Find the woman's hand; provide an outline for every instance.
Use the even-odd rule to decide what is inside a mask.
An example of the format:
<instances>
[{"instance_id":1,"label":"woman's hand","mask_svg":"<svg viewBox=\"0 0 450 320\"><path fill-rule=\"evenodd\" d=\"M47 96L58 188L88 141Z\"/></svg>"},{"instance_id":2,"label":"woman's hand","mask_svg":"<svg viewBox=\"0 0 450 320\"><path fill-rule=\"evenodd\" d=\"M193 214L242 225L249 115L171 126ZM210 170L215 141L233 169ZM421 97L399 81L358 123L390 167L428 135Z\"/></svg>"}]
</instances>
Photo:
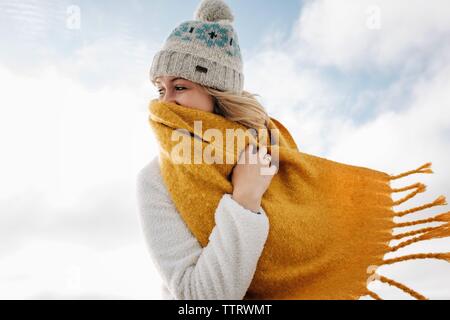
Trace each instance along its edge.
<instances>
[{"instance_id":1,"label":"woman's hand","mask_svg":"<svg viewBox=\"0 0 450 320\"><path fill-rule=\"evenodd\" d=\"M236 165L233 169L232 176L233 191L232 198L246 208L255 212L258 212L260 206L262 197L269 186L273 176L277 173L277 169L273 164L271 167L271 160L266 158L268 154L267 151L267 147L261 146L258 151L256 146L250 143L241 154Z\"/></svg>"}]
</instances>

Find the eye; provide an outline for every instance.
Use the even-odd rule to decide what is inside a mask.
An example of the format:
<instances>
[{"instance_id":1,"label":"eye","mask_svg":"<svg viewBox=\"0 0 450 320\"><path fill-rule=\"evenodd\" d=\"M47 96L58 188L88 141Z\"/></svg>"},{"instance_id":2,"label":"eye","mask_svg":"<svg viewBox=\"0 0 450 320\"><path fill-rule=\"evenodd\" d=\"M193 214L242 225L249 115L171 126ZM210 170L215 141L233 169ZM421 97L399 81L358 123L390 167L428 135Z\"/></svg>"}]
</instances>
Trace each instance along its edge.
<instances>
[{"instance_id":1,"label":"eye","mask_svg":"<svg viewBox=\"0 0 450 320\"><path fill-rule=\"evenodd\" d=\"M178 86L177 86L174 88L178 91L181 91L187 88L184 87ZM163 89L159 89L158 91L160 95L163 94L164 89L163 91Z\"/></svg>"}]
</instances>

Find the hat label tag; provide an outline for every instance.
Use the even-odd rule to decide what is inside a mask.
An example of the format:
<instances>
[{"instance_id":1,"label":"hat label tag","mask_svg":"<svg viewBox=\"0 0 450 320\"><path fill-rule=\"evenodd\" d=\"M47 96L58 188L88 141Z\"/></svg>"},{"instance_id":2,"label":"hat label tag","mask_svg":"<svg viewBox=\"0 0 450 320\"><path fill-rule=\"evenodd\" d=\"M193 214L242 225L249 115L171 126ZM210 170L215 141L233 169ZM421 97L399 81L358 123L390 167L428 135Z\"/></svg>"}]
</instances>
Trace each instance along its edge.
<instances>
[{"instance_id":1,"label":"hat label tag","mask_svg":"<svg viewBox=\"0 0 450 320\"><path fill-rule=\"evenodd\" d=\"M204 67L197 65L196 67L196 71L203 73L207 73L208 71L208 69Z\"/></svg>"}]
</instances>

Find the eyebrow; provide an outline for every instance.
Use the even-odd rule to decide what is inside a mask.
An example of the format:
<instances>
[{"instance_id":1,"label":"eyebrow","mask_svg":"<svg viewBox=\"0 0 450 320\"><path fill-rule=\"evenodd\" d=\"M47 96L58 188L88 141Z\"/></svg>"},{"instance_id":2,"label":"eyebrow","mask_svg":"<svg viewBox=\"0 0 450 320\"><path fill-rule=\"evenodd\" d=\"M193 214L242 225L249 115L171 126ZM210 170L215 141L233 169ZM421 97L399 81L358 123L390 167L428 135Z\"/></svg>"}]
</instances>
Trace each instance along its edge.
<instances>
[{"instance_id":1,"label":"eyebrow","mask_svg":"<svg viewBox=\"0 0 450 320\"><path fill-rule=\"evenodd\" d=\"M186 80L180 77L176 77L178 78L175 78L171 80L170 81L170 82L174 82L174 81L178 80L182 79L180 80ZM162 82L160 80L156 80L155 83L159 84Z\"/></svg>"}]
</instances>

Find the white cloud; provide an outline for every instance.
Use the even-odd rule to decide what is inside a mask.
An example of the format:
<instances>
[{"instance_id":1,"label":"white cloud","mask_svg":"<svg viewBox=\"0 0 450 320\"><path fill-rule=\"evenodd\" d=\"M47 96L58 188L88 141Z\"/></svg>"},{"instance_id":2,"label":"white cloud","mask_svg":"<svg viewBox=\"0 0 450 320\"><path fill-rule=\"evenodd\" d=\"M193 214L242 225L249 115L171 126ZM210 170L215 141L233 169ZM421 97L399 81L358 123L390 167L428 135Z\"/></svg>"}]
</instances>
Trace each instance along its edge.
<instances>
[{"instance_id":1,"label":"white cloud","mask_svg":"<svg viewBox=\"0 0 450 320\"><path fill-rule=\"evenodd\" d=\"M37 8L34 0L19 3L1 3L1 8L10 13L8 19L1 22L18 36L16 41L2 53L0 65L0 83L2 90L0 113L0 144L2 148L2 165L0 169L0 259L2 274L0 296L5 297L76 297L78 293L71 293L53 283L64 269L57 261L64 256L67 263L84 265L84 270L93 279L85 279L88 289L78 294L91 297L143 297L147 290L145 280L157 274L136 259L148 259L148 254L141 240L142 232L139 225L135 194L136 173L157 154L157 146L148 123L148 102L157 94L148 79L152 53L157 47L152 39L141 41L133 37L126 22L119 23L117 33L94 42L85 41L87 34L76 31L69 33L62 23L66 13L64 5L48 1ZM92 259L87 252L98 249L100 257L105 257L112 248L117 249L113 259L121 260L133 250L134 256L127 260L138 263L141 270L125 265L114 288L106 283L112 280L96 281L107 274L100 266L102 260ZM72 54L57 54L55 43L77 42L83 37L83 44ZM50 26L56 26L54 34L59 40L46 44ZM41 266L33 270L28 267L21 276L17 271L20 265ZM42 28L43 16L49 24ZM32 261L40 253L39 264ZM53 253L44 247L57 248ZM111 258L110 264L119 264ZM6 289L4 280L11 285ZM132 284L138 287L126 289ZM38 242L40 247L33 247Z\"/></svg>"},{"instance_id":2,"label":"white cloud","mask_svg":"<svg viewBox=\"0 0 450 320\"><path fill-rule=\"evenodd\" d=\"M149 83L149 72L151 64L151 58L158 48L158 45L151 40L146 43L133 38L125 31L121 33L113 36L103 37L94 42L85 44L75 50L73 54L61 58L55 61L49 61L49 63L55 63L59 69L72 78L77 78L92 89L100 88L105 86L113 88L117 88L135 92L143 89L142 82Z\"/></svg>"},{"instance_id":3,"label":"white cloud","mask_svg":"<svg viewBox=\"0 0 450 320\"><path fill-rule=\"evenodd\" d=\"M147 121L148 115L147 107L150 97L150 82L132 90L116 90L108 86L94 92L68 76L61 70L53 66L42 67L39 74L26 75L14 73L8 68L0 64L0 84L3 90L0 112L0 143L2 147L2 165L0 169L0 223L0 261L11 268L1 268L3 277L14 276L14 264L25 263L31 266L33 257L26 257L33 250L28 247L39 238L55 245L63 241L89 246L93 250L107 250L135 244L142 232L138 223L138 214L135 202L135 181L137 172L156 154L157 147ZM38 292L46 288L39 279L39 273L48 265L55 264L61 255L56 254L46 260L40 259L41 269L28 271L31 276L21 278L20 285L27 287L28 291L13 286L16 297ZM103 294L110 295L103 283L93 283L92 294L97 294L95 290L103 290ZM19 250L23 250L22 262L10 259ZM90 266L92 274L102 271L94 264ZM49 294L58 295L58 289L50 288ZM142 246L141 256L148 257L147 251ZM2 284L1 296L8 295ZM80 261L87 258L82 255Z\"/></svg>"},{"instance_id":4,"label":"white cloud","mask_svg":"<svg viewBox=\"0 0 450 320\"><path fill-rule=\"evenodd\" d=\"M413 92L410 104L407 109L399 112L392 112L388 110L372 121L360 127L355 127L333 145L330 156L346 161L371 164L386 169L397 170L431 160L439 167L442 176L448 176L450 171L445 164L450 161L450 154L445 150L449 150L450 119L450 76L449 64L445 64L432 78L425 76L417 78L411 90ZM385 100L380 100L380 103L390 104L389 97Z\"/></svg>"},{"instance_id":5,"label":"white cloud","mask_svg":"<svg viewBox=\"0 0 450 320\"><path fill-rule=\"evenodd\" d=\"M0 260L0 282L1 286L0 299L160 299L160 291L161 281L155 268L146 252L147 248L142 242L106 250L96 250L89 246L82 246L69 241L51 241L37 238L5 259Z\"/></svg>"},{"instance_id":6,"label":"white cloud","mask_svg":"<svg viewBox=\"0 0 450 320\"><path fill-rule=\"evenodd\" d=\"M344 1L322 0L320 1L306 1L304 8L295 28L291 41L294 55L311 63L336 66L347 71L362 69L371 69L375 67L397 67L404 64L405 60L425 58L450 35L450 2L443 0L439 0L426 4L422 1L399 0L394 2L386 0L356 0ZM378 12L370 8L379 8L380 29L373 29L371 21Z\"/></svg>"},{"instance_id":7,"label":"white cloud","mask_svg":"<svg viewBox=\"0 0 450 320\"><path fill-rule=\"evenodd\" d=\"M324 127L346 127L348 121L339 116L339 112L336 108L336 102L345 98L320 71L307 65L299 65L286 51L271 46L269 42L261 49L260 53L245 62L246 87L250 92L260 94L259 100L266 108L270 115L276 118L282 118L283 122L293 135L297 136L303 147L315 153L323 152L329 138L328 130L324 131ZM329 115L336 115L335 119Z\"/></svg>"},{"instance_id":8,"label":"white cloud","mask_svg":"<svg viewBox=\"0 0 450 320\"><path fill-rule=\"evenodd\" d=\"M51 190L74 195L85 190L87 185L127 178L136 170L136 156L155 154L156 147L147 123L147 105L150 98L150 84L142 83L142 87L134 91L118 90L107 88L92 92L86 87L65 76L60 70L50 66L42 68L39 76L17 76L5 67L0 66L1 72L0 84L6 89L2 98L7 101L8 106L2 105L0 122L1 140L4 152L3 165L0 169L2 176L2 198L30 187L39 190ZM141 157L138 162L143 166ZM147 97L142 93L147 90Z\"/></svg>"}]
</instances>

